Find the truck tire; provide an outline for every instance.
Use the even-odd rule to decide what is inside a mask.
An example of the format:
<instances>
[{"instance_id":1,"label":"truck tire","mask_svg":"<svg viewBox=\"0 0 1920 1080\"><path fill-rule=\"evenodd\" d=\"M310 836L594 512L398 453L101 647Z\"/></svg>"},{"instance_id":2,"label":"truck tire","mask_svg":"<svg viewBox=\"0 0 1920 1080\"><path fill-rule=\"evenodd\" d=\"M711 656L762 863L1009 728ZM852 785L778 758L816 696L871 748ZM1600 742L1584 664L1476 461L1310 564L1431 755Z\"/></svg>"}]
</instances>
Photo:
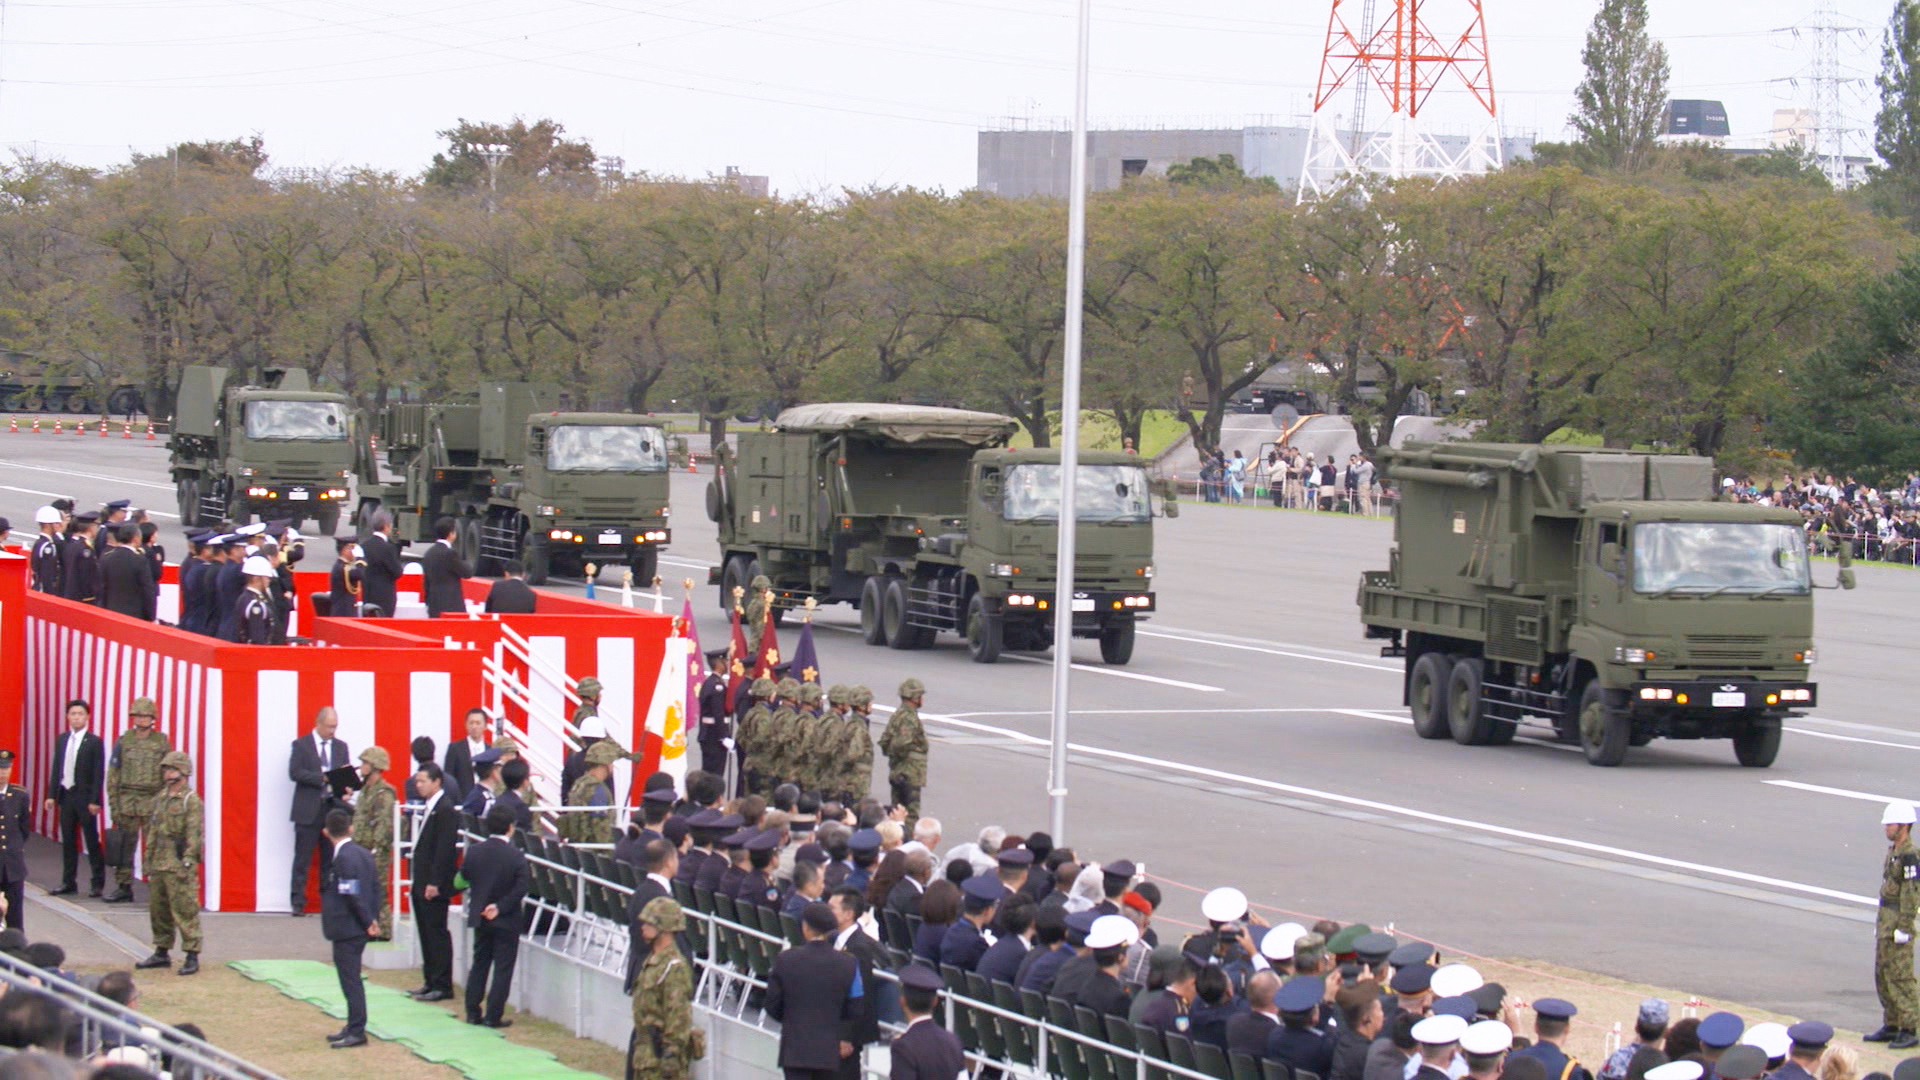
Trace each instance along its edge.
<instances>
[{"instance_id":1,"label":"truck tire","mask_svg":"<svg viewBox=\"0 0 1920 1080\"><path fill-rule=\"evenodd\" d=\"M92 411L91 402L85 393L70 393L61 403L61 407L69 414L84 414Z\"/></svg>"},{"instance_id":2,"label":"truck tire","mask_svg":"<svg viewBox=\"0 0 1920 1080\"><path fill-rule=\"evenodd\" d=\"M650 589L658 570L658 548L647 546L636 550L630 557L628 567L632 574L635 587Z\"/></svg>"},{"instance_id":3,"label":"truck tire","mask_svg":"<svg viewBox=\"0 0 1920 1080\"><path fill-rule=\"evenodd\" d=\"M1579 708L1581 746L1590 764L1599 767L1615 767L1622 763L1630 746L1631 722L1627 716L1606 705L1604 691L1597 679L1587 684L1581 696Z\"/></svg>"},{"instance_id":4,"label":"truck tire","mask_svg":"<svg viewBox=\"0 0 1920 1080\"><path fill-rule=\"evenodd\" d=\"M180 522L183 528L197 527L200 523L200 494L197 480L190 477L181 480L177 485L177 494Z\"/></svg>"},{"instance_id":5,"label":"truck tire","mask_svg":"<svg viewBox=\"0 0 1920 1080\"><path fill-rule=\"evenodd\" d=\"M119 387L110 392L107 407L110 414L130 416L137 412L142 412L143 401L138 391L132 387Z\"/></svg>"},{"instance_id":6,"label":"truck tire","mask_svg":"<svg viewBox=\"0 0 1920 1080\"><path fill-rule=\"evenodd\" d=\"M999 613L990 611L984 596L977 592L970 597L967 605L965 626L964 630L970 657L975 663L986 664L996 663L1003 648L1003 624Z\"/></svg>"},{"instance_id":7,"label":"truck tire","mask_svg":"<svg viewBox=\"0 0 1920 1080\"><path fill-rule=\"evenodd\" d=\"M882 619L888 647L898 650L912 650L924 648L931 643L932 631L908 624L907 617L909 601L907 584L904 578L894 577L888 579L883 596Z\"/></svg>"},{"instance_id":8,"label":"truck tire","mask_svg":"<svg viewBox=\"0 0 1920 1080\"><path fill-rule=\"evenodd\" d=\"M341 515L341 509L337 503L324 508L315 518L318 534L323 537L331 538L337 534Z\"/></svg>"},{"instance_id":9,"label":"truck tire","mask_svg":"<svg viewBox=\"0 0 1920 1080\"><path fill-rule=\"evenodd\" d=\"M1776 759L1782 736L1782 722L1777 719L1757 717L1750 720L1744 730L1733 739L1736 758L1741 766L1754 768L1766 768L1771 766Z\"/></svg>"},{"instance_id":10,"label":"truck tire","mask_svg":"<svg viewBox=\"0 0 1920 1080\"><path fill-rule=\"evenodd\" d=\"M1489 740L1494 722L1485 716L1482 704L1483 660L1470 656L1457 659L1450 669L1446 694L1448 727L1455 742L1468 746L1485 745Z\"/></svg>"},{"instance_id":11,"label":"truck tire","mask_svg":"<svg viewBox=\"0 0 1920 1080\"><path fill-rule=\"evenodd\" d=\"M883 613L885 582L889 579L878 575L868 576L863 584L859 604L861 636L864 643L874 646L886 644L887 638L883 622Z\"/></svg>"},{"instance_id":12,"label":"truck tire","mask_svg":"<svg viewBox=\"0 0 1920 1080\"><path fill-rule=\"evenodd\" d=\"M1428 652L1420 655L1414 662L1409 675L1408 700L1416 733L1423 739L1440 739L1448 736L1447 688L1450 680L1450 658L1444 653Z\"/></svg>"},{"instance_id":13,"label":"truck tire","mask_svg":"<svg viewBox=\"0 0 1920 1080\"><path fill-rule=\"evenodd\" d=\"M550 547L543 538L537 538L529 534L522 537L522 560L526 573L526 580L529 585L543 585L548 580L551 556Z\"/></svg>"},{"instance_id":14,"label":"truck tire","mask_svg":"<svg viewBox=\"0 0 1920 1080\"><path fill-rule=\"evenodd\" d=\"M734 606L733 591L736 587L744 589L748 580L745 573L746 561L742 556L734 555L726 558L722 565L719 584L719 605L722 611L731 615Z\"/></svg>"},{"instance_id":15,"label":"truck tire","mask_svg":"<svg viewBox=\"0 0 1920 1080\"><path fill-rule=\"evenodd\" d=\"M1135 622L1129 618L1122 622L1106 626L1101 629L1099 639L1103 663L1114 666L1126 665L1130 660L1135 640Z\"/></svg>"},{"instance_id":16,"label":"truck tire","mask_svg":"<svg viewBox=\"0 0 1920 1080\"><path fill-rule=\"evenodd\" d=\"M480 549L480 524L478 518L467 516L458 520L455 536L456 553L470 568L477 563Z\"/></svg>"}]
</instances>

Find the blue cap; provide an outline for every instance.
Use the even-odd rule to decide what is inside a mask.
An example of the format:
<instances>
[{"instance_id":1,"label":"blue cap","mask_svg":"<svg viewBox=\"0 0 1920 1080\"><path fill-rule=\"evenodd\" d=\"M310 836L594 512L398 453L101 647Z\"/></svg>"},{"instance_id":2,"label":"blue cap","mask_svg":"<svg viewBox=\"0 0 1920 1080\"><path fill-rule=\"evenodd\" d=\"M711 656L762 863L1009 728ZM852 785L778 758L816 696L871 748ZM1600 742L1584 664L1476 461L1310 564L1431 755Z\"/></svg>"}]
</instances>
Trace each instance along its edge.
<instances>
[{"instance_id":1,"label":"blue cap","mask_svg":"<svg viewBox=\"0 0 1920 1080\"><path fill-rule=\"evenodd\" d=\"M685 819L689 828L710 828L718 824L722 816L720 812L712 808L703 808L690 815Z\"/></svg>"},{"instance_id":2,"label":"blue cap","mask_svg":"<svg viewBox=\"0 0 1920 1080\"><path fill-rule=\"evenodd\" d=\"M765 829L756 833L742 844L746 850L756 852L771 851L778 847L780 838L776 829Z\"/></svg>"},{"instance_id":3,"label":"blue cap","mask_svg":"<svg viewBox=\"0 0 1920 1080\"><path fill-rule=\"evenodd\" d=\"M642 801L671 804L677 801L678 797L673 788L658 788L644 792L642 796Z\"/></svg>"},{"instance_id":4,"label":"blue cap","mask_svg":"<svg viewBox=\"0 0 1920 1080\"><path fill-rule=\"evenodd\" d=\"M1065 920L1067 932L1070 944L1076 936L1083 943L1086 936L1091 929L1093 924L1099 917L1098 913L1090 909L1068 915Z\"/></svg>"},{"instance_id":5,"label":"blue cap","mask_svg":"<svg viewBox=\"0 0 1920 1080\"><path fill-rule=\"evenodd\" d=\"M1818 1021L1802 1021L1788 1027L1787 1034L1794 1044L1810 1049L1825 1047L1834 1037L1834 1028L1829 1024Z\"/></svg>"},{"instance_id":6,"label":"blue cap","mask_svg":"<svg viewBox=\"0 0 1920 1080\"><path fill-rule=\"evenodd\" d=\"M1137 869L1134 863L1130 860L1120 859L1104 865L1102 869L1103 875L1107 877L1119 877L1130 878L1136 875Z\"/></svg>"},{"instance_id":7,"label":"blue cap","mask_svg":"<svg viewBox=\"0 0 1920 1080\"><path fill-rule=\"evenodd\" d=\"M719 819L712 823L712 828L728 830L739 830L745 825L744 819L741 815L733 813L721 814Z\"/></svg>"},{"instance_id":8,"label":"blue cap","mask_svg":"<svg viewBox=\"0 0 1920 1080\"><path fill-rule=\"evenodd\" d=\"M1469 1021L1474 1020L1478 1012L1478 1005L1470 995L1456 995L1437 999L1433 1002L1430 1010L1433 1015L1453 1015Z\"/></svg>"},{"instance_id":9,"label":"blue cap","mask_svg":"<svg viewBox=\"0 0 1920 1080\"><path fill-rule=\"evenodd\" d=\"M903 969L898 976L901 984L905 987L923 991L939 991L945 988L943 981L936 972L920 964L912 964Z\"/></svg>"},{"instance_id":10,"label":"blue cap","mask_svg":"<svg viewBox=\"0 0 1920 1080\"><path fill-rule=\"evenodd\" d=\"M977 910L991 905L999 901L1008 892L995 876L979 875L967 879L961 886L961 890L968 902L968 906Z\"/></svg>"},{"instance_id":11,"label":"blue cap","mask_svg":"<svg viewBox=\"0 0 1920 1080\"><path fill-rule=\"evenodd\" d=\"M1420 941L1412 941L1400 945L1391 950L1387 957L1388 963L1397 968L1426 964L1435 954L1434 946L1429 943Z\"/></svg>"},{"instance_id":12,"label":"blue cap","mask_svg":"<svg viewBox=\"0 0 1920 1080\"><path fill-rule=\"evenodd\" d=\"M472 758L471 764L476 765L497 763L502 756L499 751L490 747Z\"/></svg>"},{"instance_id":13,"label":"blue cap","mask_svg":"<svg viewBox=\"0 0 1920 1080\"><path fill-rule=\"evenodd\" d=\"M881 838L877 830L869 828L863 828L852 833L848 840L848 847L850 851L863 852L877 851L881 845Z\"/></svg>"},{"instance_id":14,"label":"blue cap","mask_svg":"<svg viewBox=\"0 0 1920 1080\"><path fill-rule=\"evenodd\" d=\"M1275 1007L1284 1012L1302 1012L1316 1008L1324 998L1325 988L1325 979L1319 976L1302 975L1293 977L1284 983L1275 994Z\"/></svg>"},{"instance_id":15,"label":"blue cap","mask_svg":"<svg viewBox=\"0 0 1920 1080\"><path fill-rule=\"evenodd\" d=\"M1436 969L1424 964L1414 964L1400 969L1393 974L1390 983L1391 989L1397 994L1410 996L1424 993L1430 989L1432 973Z\"/></svg>"},{"instance_id":16,"label":"blue cap","mask_svg":"<svg viewBox=\"0 0 1920 1080\"><path fill-rule=\"evenodd\" d=\"M720 842L723 846L736 847L743 846L757 835L758 830L741 828L722 838Z\"/></svg>"},{"instance_id":17,"label":"blue cap","mask_svg":"<svg viewBox=\"0 0 1920 1080\"><path fill-rule=\"evenodd\" d=\"M1533 1001L1533 1009L1537 1015L1545 1018L1565 1020L1570 1019L1579 1013L1577 1007L1568 1001L1556 998L1541 998Z\"/></svg>"},{"instance_id":18,"label":"blue cap","mask_svg":"<svg viewBox=\"0 0 1920 1080\"><path fill-rule=\"evenodd\" d=\"M117 499L105 503L104 506L107 510L125 510L131 507L131 499Z\"/></svg>"},{"instance_id":19,"label":"blue cap","mask_svg":"<svg viewBox=\"0 0 1920 1080\"><path fill-rule=\"evenodd\" d=\"M1001 850L996 856L996 860L999 866L1009 868L1031 866L1034 861L1033 852L1021 847Z\"/></svg>"},{"instance_id":20,"label":"blue cap","mask_svg":"<svg viewBox=\"0 0 1920 1080\"><path fill-rule=\"evenodd\" d=\"M795 862L804 861L823 866L830 861L828 854L825 848L814 842L809 842L799 846L795 851Z\"/></svg>"},{"instance_id":21,"label":"blue cap","mask_svg":"<svg viewBox=\"0 0 1920 1080\"><path fill-rule=\"evenodd\" d=\"M1701 1020L1696 1031L1697 1038L1705 1046L1723 1049L1735 1045L1745 1030L1745 1022L1739 1015L1722 1011L1710 1014Z\"/></svg>"}]
</instances>

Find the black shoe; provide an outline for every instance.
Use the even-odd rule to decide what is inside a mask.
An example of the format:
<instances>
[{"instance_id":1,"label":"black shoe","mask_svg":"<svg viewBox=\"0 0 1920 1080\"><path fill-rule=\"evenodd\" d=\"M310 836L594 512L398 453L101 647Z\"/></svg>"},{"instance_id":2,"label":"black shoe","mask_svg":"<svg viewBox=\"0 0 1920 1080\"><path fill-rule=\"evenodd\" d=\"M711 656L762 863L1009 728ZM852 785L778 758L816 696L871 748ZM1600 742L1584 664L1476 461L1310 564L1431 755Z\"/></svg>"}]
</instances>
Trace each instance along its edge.
<instances>
[{"instance_id":1,"label":"black shoe","mask_svg":"<svg viewBox=\"0 0 1920 1080\"><path fill-rule=\"evenodd\" d=\"M158 949L146 958L136 962L133 966L138 969L170 968L172 964L168 951L163 949Z\"/></svg>"},{"instance_id":2,"label":"black shoe","mask_svg":"<svg viewBox=\"0 0 1920 1080\"><path fill-rule=\"evenodd\" d=\"M103 898L103 903L117 904L134 902L134 896L131 887L119 889Z\"/></svg>"},{"instance_id":3,"label":"black shoe","mask_svg":"<svg viewBox=\"0 0 1920 1080\"><path fill-rule=\"evenodd\" d=\"M514 1020L502 1018L497 1020L483 1020L483 1026L495 1029L503 1029L513 1026Z\"/></svg>"},{"instance_id":4,"label":"black shoe","mask_svg":"<svg viewBox=\"0 0 1920 1080\"><path fill-rule=\"evenodd\" d=\"M96 899L102 898L103 894L103 887L98 885L90 887L89 897Z\"/></svg>"},{"instance_id":5,"label":"black shoe","mask_svg":"<svg viewBox=\"0 0 1920 1080\"><path fill-rule=\"evenodd\" d=\"M330 1039L328 1044L331 1049L340 1049L357 1047L367 1045L369 1039L363 1034L357 1034L341 1039Z\"/></svg>"},{"instance_id":6,"label":"black shoe","mask_svg":"<svg viewBox=\"0 0 1920 1080\"><path fill-rule=\"evenodd\" d=\"M421 1002L435 1002L451 1000L453 996L449 991L438 990L417 993L410 995L414 1000Z\"/></svg>"},{"instance_id":7,"label":"black shoe","mask_svg":"<svg viewBox=\"0 0 1920 1080\"><path fill-rule=\"evenodd\" d=\"M480 1026L484 1024L482 1017L478 1015L469 1015L465 1018L465 1022L471 1025Z\"/></svg>"},{"instance_id":8,"label":"black shoe","mask_svg":"<svg viewBox=\"0 0 1920 1080\"><path fill-rule=\"evenodd\" d=\"M410 997L418 998L420 996L431 992L431 988L423 984L422 986L405 992Z\"/></svg>"},{"instance_id":9,"label":"black shoe","mask_svg":"<svg viewBox=\"0 0 1920 1080\"><path fill-rule=\"evenodd\" d=\"M1897 1033L1897 1037L1888 1042L1888 1048L1894 1050L1902 1050L1920 1046L1920 1034L1910 1030L1904 1030Z\"/></svg>"},{"instance_id":10,"label":"black shoe","mask_svg":"<svg viewBox=\"0 0 1920 1080\"><path fill-rule=\"evenodd\" d=\"M1883 1025L1880 1029L1870 1034L1863 1036L1864 1041L1871 1042L1888 1042L1900 1035L1898 1029L1889 1025Z\"/></svg>"},{"instance_id":11,"label":"black shoe","mask_svg":"<svg viewBox=\"0 0 1920 1080\"><path fill-rule=\"evenodd\" d=\"M76 886L72 884L64 884L48 894L52 896L60 896L77 894L78 890Z\"/></svg>"},{"instance_id":12,"label":"black shoe","mask_svg":"<svg viewBox=\"0 0 1920 1080\"><path fill-rule=\"evenodd\" d=\"M185 959L178 971L177 974L183 976L193 975L199 972L200 968L197 952L190 951L185 953Z\"/></svg>"}]
</instances>

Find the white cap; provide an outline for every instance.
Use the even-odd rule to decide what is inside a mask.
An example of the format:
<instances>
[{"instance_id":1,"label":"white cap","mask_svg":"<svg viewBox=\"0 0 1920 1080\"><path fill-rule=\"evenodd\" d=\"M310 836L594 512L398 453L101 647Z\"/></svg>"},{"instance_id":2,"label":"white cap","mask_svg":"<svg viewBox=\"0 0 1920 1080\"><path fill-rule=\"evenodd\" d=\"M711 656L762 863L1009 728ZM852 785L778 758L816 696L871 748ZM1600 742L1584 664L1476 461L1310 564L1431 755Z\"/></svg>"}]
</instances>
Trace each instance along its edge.
<instances>
[{"instance_id":1,"label":"white cap","mask_svg":"<svg viewBox=\"0 0 1920 1080\"><path fill-rule=\"evenodd\" d=\"M1786 1057L1792 1041L1785 1025L1775 1022L1762 1022L1750 1026L1742 1036L1740 1043L1760 1048L1769 1059Z\"/></svg>"},{"instance_id":2,"label":"white cap","mask_svg":"<svg viewBox=\"0 0 1920 1080\"><path fill-rule=\"evenodd\" d=\"M1087 933L1086 944L1091 949L1099 949L1129 946L1139 939L1138 929L1132 920L1118 915L1105 915L1095 920Z\"/></svg>"},{"instance_id":3,"label":"white cap","mask_svg":"<svg viewBox=\"0 0 1920 1080\"><path fill-rule=\"evenodd\" d=\"M1207 893L1202 901L1201 912L1206 919L1213 922L1228 922L1240 919L1247 914L1249 906L1247 898L1243 892L1234 887L1218 887Z\"/></svg>"},{"instance_id":4,"label":"white cap","mask_svg":"<svg viewBox=\"0 0 1920 1080\"><path fill-rule=\"evenodd\" d=\"M1464 963L1450 963L1437 968L1431 976L1431 990L1435 997L1451 997L1470 993L1484 985L1484 979L1476 969Z\"/></svg>"},{"instance_id":5,"label":"white cap","mask_svg":"<svg viewBox=\"0 0 1920 1080\"><path fill-rule=\"evenodd\" d=\"M609 733L605 722L597 712L581 719L578 726L580 735L587 738L607 738Z\"/></svg>"},{"instance_id":6,"label":"white cap","mask_svg":"<svg viewBox=\"0 0 1920 1080\"><path fill-rule=\"evenodd\" d=\"M1916 812L1913 804L1906 802L1890 802L1883 811L1882 824L1916 824Z\"/></svg>"},{"instance_id":7,"label":"white cap","mask_svg":"<svg viewBox=\"0 0 1920 1080\"><path fill-rule=\"evenodd\" d=\"M354 560L363 560L365 557L363 546L356 544L351 547L351 555Z\"/></svg>"},{"instance_id":8,"label":"white cap","mask_svg":"<svg viewBox=\"0 0 1920 1080\"><path fill-rule=\"evenodd\" d=\"M1303 925L1296 923L1284 923L1269 930L1264 934L1260 943L1260 949L1263 956L1272 961L1289 961L1293 958L1296 942L1308 932Z\"/></svg>"},{"instance_id":9,"label":"white cap","mask_svg":"<svg viewBox=\"0 0 1920 1080\"><path fill-rule=\"evenodd\" d=\"M252 576L269 577L276 576L276 571L267 558L255 554L245 559L242 566L242 573L246 576Z\"/></svg>"},{"instance_id":10,"label":"white cap","mask_svg":"<svg viewBox=\"0 0 1920 1080\"><path fill-rule=\"evenodd\" d=\"M1683 1059L1666 1063L1647 1070L1644 1075L1647 1080L1696 1080L1703 1075L1704 1070L1701 1062Z\"/></svg>"},{"instance_id":11,"label":"white cap","mask_svg":"<svg viewBox=\"0 0 1920 1080\"><path fill-rule=\"evenodd\" d=\"M38 507L35 517L36 524L61 524L64 520L60 510L50 505Z\"/></svg>"},{"instance_id":12,"label":"white cap","mask_svg":"<svg viewBox=\"0 0 1920 1080\"><path fill-rule=\"evenodd\" d=\"M1438 1046L1459 1042L1469 1026L1465 1019L1454 1015L1442 1014L1426 1017L1413 1026L1410 1033L1416 1042L1426 1045Z\"/></svg>"},{"instance_id":13,"label":"white cap","mask_svg":"<svg viewBox=\"0 0 1920 1080\"><path fill-rule=\"evenodd\" d=\"M1511 1050L1513 1045L1513 1032L1506 1023L1496 1020L1483 1020L1470 1025L1462 1035L1460 1041L1462 1049L1470 1054L1491 1055Z\"/></svg>"},{"instance_id":14,"label":"white cap","mask_svg":"<svg viewBox=\"0 0 1920 1080\"><path fill-rule=\"evenodd\" d=\"M256 522L236 528L233 535L249 537L260 535L265 532L267 525L263 522Z\"/></svg>"}]
</instances>

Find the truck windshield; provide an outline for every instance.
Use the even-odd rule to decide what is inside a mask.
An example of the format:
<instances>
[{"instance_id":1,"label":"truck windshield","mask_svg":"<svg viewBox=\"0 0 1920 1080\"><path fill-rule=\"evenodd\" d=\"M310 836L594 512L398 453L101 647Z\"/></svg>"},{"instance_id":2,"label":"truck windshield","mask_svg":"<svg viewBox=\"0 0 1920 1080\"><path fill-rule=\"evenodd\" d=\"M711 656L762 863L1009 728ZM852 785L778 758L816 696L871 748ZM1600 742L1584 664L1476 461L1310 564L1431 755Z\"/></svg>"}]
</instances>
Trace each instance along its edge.
<instances>
[{"instance_id":1,"label":"truck windshield","mask_svg":"<svg viewBox=\"0 0 1920 1080\"><path fill-rule=\"evenodd\" d=\"M563 425L548 430L547 468L555 471L635 472L664 472L668 466L664 436L657 428L632 425Z\"/></svg>"},{"instance_id":2,"label":"truck windshield","mask_svg":"<svg viewBox=\"0 0 1920 1080\"><path fill-rule=\"evenodd\" d=\"M1079 465L1077 476L1076 519L1084 522L1149 522L1151 507L1145 470L1137 465ZM1020 464L1008 469L1003 507L1004 518L1016 521L1058 521L1060 506L1060 467L1056 464Z\"/></svg>"},{"instance_id":3,"label":"truck windshield","mask_svg":"<svg viewBox=\"0 0 1920 1080\"><path fill-rule=\"evenodd\" d=\"M246 403L244 411L244 430L247 438L261 440L341 441L347 438L345 406L337 402L305 400L258 400Z\"/></svg>"},{"instance_id":4,"label":"truck windshield","mask_svg":"<svg viewBox=\"0 0 1920 1080\"><path fill-rule=\"evenodd\" d=\"M1717 522L1639 524L1632 533L1633 588L1640 593L1668 593L1807 594L1810 589L1809 567L1804 538L1799 530L1788 524Z\"/></svg>"}]
</instances>

